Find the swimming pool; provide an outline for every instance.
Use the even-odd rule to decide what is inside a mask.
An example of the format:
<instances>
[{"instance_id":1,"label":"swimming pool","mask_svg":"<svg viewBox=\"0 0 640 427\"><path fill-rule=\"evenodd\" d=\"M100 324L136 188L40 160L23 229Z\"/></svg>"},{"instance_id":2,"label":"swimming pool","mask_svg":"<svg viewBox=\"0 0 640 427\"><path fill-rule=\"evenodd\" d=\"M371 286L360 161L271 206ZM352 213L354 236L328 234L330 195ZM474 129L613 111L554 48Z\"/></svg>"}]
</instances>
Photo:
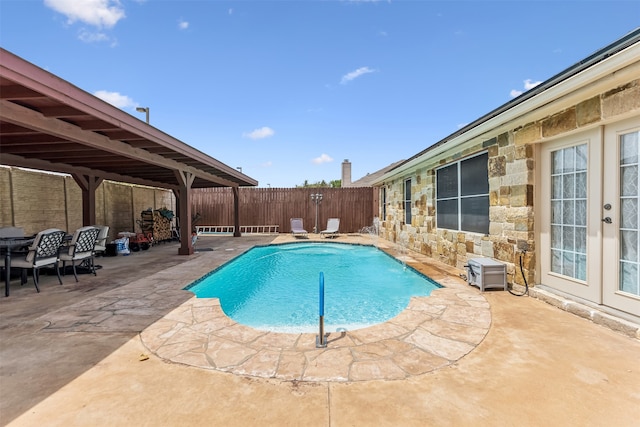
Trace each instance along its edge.
<instances>
[{"instance_id":1,"label":"swimming pool","mask_svg":"<svg viewBox=\"0 0 640 427\"><path fill-rule=\"evenodd\" d=\"M219 298L221 307L227 316L239 323L258 329L279 332L318 332L319 274L324 274L325 302L324 322L326 331L353 330L384 322L395 316L405 309L412 296L427 296L440 285L413 269L405 266L385 253L371 246L336 243L293 243L255 247L185 288L200 298Z\"/></svg>"}]
</instances>

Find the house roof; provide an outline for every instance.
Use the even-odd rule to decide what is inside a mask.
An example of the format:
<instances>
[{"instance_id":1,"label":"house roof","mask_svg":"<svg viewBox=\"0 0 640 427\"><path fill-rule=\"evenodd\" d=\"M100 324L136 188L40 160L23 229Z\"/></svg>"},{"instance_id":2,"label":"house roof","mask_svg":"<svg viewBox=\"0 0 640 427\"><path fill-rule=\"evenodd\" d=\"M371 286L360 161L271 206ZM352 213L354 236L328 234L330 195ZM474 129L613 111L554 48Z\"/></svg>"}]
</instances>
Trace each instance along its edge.
<instances>
[{"instance_id":1,"label":"house roof","mask_svg":"<svg viewBox=\"0 0 640 427\"><path fill-rule=\"evenodd\" d=\"M399 160L379 170L372 173L369 173L363 177L351 183L348 187L372 187L374 182L380 177L397 166L403 163L406 160Z\"/></svg>"},{"instance_id":2,"label":"house roof","mask_svg":"<svg viewBox=\"0 0 640 427\"><path fill-rule=\"evenodd\" d=\"M431 157L434 153L456 144L468 134L481 134L486 131L487 127L499 122L499 118L519 108L532 110L549 102L549 99L542 99L541 95L554 89L559 85L595 66L613 56L635 45L640 43L640 26L612 43L596 52L517 97L484 115L467 125L404 161L375 181L374 185L383 183L385 179L388 179L413 167L418 163ZM638 61L637 55L631 54L627 62ZM536 105L532 103L537 99L541 99Z\"/></svg>"},{"instance_id":3,"label":"house roof","mask_svg":"<svg viewBox=\"0 0 640 427\"><path fill-rule=\"evenodd\" d=\"M248 186L256 186L258 182L242 173L83 90L5 50L0 48L0 164L58 172L90 175L111 180L167 188L178 188L187 173L194 175L192 188Z\"/></svg>"}]
</instances>

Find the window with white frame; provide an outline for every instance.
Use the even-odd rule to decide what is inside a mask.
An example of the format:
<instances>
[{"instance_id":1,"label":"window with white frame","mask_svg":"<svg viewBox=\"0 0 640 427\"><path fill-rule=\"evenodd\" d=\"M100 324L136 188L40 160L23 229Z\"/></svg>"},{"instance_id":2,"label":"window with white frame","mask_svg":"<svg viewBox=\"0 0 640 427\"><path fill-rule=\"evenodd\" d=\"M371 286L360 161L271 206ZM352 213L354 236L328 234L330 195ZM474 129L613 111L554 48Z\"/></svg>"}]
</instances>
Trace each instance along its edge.
<instances>
[{"instance_id":1,"label":"window with white frame","mask_svg":"<svg viewBox=\"0 0 640 427\"><path fill-rule=\"evenodd\" d=\"M405 220L405 224L410 225L412 220L411 205L412 199L411 185L412 181L410 177L404 181L404 202Z\"/></svg>"},{"instance_id":2,"label":"window with white frame","mask_svg":"<svg viewBox=\"0 0 640 427\"><path fill-rule=\"evenodd\" d=\"M489 234L489 194L488 171L488 154L485 152L478 155L457 161L436 170L436 215L437 227L453 230L475 232L485 234Z\"/></svg>"}]
</instances>

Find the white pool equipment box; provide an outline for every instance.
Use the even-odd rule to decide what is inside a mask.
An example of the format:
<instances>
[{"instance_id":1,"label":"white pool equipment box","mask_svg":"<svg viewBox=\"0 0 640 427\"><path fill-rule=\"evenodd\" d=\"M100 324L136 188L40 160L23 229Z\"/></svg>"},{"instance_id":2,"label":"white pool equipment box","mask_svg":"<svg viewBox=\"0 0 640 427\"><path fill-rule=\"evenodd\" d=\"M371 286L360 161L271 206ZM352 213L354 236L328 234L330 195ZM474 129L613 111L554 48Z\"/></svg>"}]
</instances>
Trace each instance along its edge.
<instances>
[{"instance_id":1,"label":"white pool equipment box","mask_svg":"<svg viewBox=\"0 0 640 427\"><path fill-rule=\"evenodd\" d=\"M468 260L467 266L467 281L469 285L477 286L483 293L485 289L492 288L502 288L503 290L507 290L506 274L506 265L502 263L489 258L473 258Z\"/></svg>"}]
</instances>

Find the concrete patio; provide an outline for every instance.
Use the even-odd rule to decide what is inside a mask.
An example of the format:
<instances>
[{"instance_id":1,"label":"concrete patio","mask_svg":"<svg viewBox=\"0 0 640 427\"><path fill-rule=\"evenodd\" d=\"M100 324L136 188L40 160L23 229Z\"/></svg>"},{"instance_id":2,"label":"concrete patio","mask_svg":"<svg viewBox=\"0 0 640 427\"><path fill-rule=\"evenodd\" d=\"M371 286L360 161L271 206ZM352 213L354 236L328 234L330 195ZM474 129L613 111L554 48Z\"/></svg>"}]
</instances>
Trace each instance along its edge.
<instances>
[{"instance_id":1,"label":"concrete patio","mask_svg":"<svg viewBox=\"0 0 640 427\"><path fill-rule=\"evenodd\" d=\"M291 236L253 236L234 237L200 237L197 247L214 249L178 257L176 243L167 243L131 255L96 259L101 267L96 277L84 273L76 284L72 276L65 276L61 287L54 276L43 276L39 295L30 282L21 287L18 279L12 282L11 297L0 299L0 424L20 426L220 425L399 426L452 425L530 425L633 426L640 420L640 341L530 297L516 297L502 291L480 292L459 280L456 270L413 254L407 261L447 287L429 298L415 300L400 316L378 326L331 337L327 350L316 351L313 334L278 334L279 340L229 321L214 301L196 299L182 287L256 244L288 241ZM371 238L341 235L336 241L371 243Z\"/></svg>"}]
</instances>

